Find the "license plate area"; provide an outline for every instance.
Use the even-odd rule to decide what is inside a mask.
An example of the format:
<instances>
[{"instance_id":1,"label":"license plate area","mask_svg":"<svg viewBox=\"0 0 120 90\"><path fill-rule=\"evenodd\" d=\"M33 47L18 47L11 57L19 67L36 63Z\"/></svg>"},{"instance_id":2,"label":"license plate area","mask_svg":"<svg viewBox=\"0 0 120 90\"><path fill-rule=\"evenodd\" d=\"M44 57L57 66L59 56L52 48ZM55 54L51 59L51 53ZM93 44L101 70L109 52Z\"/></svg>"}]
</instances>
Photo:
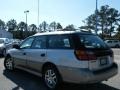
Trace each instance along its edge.
<instances>
[{"instance_id":1,"label":"license plate area","mask_svg":"<svg viewBox=\"0 0 120 90\"><path fill-rule=\"evenodd\" d=\"M103 57L101 58L100 59L100 66L103 66L108 64L108 58L107 57Z\"/></svg>"}]
</instances>

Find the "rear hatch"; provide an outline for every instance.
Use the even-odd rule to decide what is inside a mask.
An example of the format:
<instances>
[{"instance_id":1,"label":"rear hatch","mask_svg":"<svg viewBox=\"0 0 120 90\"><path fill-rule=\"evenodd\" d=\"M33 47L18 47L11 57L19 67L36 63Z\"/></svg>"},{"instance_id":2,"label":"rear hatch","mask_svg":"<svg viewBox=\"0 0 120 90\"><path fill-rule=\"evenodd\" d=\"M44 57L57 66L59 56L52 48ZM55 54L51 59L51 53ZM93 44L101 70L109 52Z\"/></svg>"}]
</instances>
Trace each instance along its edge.
<instances>
[{"instance_id":1,"label":"rear hatch","mask_svg":"<svg viewBox=\"0 0 120 90\"><path fill-rule=\"evenodd\" d=\"M113 64L113 54L112 50L108 49L100 49L102 50L98 49L96 50L92 50L95 56L96 56L96 60L89 60L89 69L91 70L95 70L93 71L103 69L109 67Z\"/></svg>"},{"instance_id":2,"label":"rear hatch","mask_svg":"<svg viewBox=\"0 0 120 90\"><path fill-rule=\"evenodd\" d=\"M87 34L83 35L78 35L77 39L76 37L77 42L75 43L77 43L75 51L75 54L78 60L88 62L88 68L93 71L99 70L109 67L113 64L113 53L111 49L105 44L103 40L96 35L90 34ZM80 42L77 41L79 40Z\"/></svg>"}]
</instances>

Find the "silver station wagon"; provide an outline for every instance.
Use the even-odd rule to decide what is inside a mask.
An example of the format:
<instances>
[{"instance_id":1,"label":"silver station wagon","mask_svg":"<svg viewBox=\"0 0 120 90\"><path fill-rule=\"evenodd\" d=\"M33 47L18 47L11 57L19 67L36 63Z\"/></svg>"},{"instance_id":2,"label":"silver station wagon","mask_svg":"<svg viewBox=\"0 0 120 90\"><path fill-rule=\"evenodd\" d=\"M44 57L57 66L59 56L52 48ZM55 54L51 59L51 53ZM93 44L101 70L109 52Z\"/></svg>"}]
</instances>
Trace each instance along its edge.
<instances>
[{"instance_id":1,"label":"silver station wagon","mask_svg":"<svg viewBox=\"0 0 120 90\"><path fill-rule=\"evenodd\" d=\"M66 82L82 84L97 83L102 81L107 80L118 73L118 67L116 63L114 62L113 51L96 35L89 33L85 32L65 31L55 31L57 32L53 32L39 33L34 35L27 38L19 45L14 45L13 48L8 51L4 61L4 65L7 71L8 70L13 70L16 68L24 70L34 74L42 77L45 84L48 89L53 90L60 86L61 82Z\"/></svg>"}]
</instances>

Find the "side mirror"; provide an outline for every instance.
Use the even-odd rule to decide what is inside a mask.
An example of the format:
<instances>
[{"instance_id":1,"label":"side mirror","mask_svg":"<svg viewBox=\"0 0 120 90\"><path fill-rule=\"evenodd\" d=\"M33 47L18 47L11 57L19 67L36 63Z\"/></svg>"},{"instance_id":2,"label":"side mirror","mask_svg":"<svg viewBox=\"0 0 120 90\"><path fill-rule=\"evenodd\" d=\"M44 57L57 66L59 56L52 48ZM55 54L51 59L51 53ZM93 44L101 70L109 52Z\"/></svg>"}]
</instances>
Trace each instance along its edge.
<instances>
[{"instance_id":1,"label":"side mirror","mask_svg":"<svg viewBox=\"0 0 120 90\"><path fill-rule=\"evenodd\" d=\"M14 43L13 48L18 49L20 49L20 46L16 44L15 45Z\"/></svg>"}]
</instances>

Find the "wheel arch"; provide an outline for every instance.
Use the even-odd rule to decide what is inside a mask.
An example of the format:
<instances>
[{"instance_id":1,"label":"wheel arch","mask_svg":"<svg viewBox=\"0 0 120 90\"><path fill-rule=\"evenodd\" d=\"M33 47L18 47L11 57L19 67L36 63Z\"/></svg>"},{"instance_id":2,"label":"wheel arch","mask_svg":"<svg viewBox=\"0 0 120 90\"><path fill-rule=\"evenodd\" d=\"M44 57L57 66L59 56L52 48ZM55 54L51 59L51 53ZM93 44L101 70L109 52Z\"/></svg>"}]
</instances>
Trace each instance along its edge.
<instances>
[{"instance_id":1,"label":"wheel arch","mask_svg":"<svg viewBox=\"0 0 120 90\"><path fill-rule=\"evenodd\" d=\"M12 55L8 54L4 57L6 58L11 57L11 56Z\"/></svg>"},{"instance_id":2,"label":"wheel arch","mask_svg":"<svg viewBox=\"0 0 120 90\"><path fill-rule=\"evenodd\" d=\"M50 62L47 62L43 64L42 69L42 74L44 71L45 67L51 66L55 68L59 74L62 80L62 76L59 70L55 64Z\"/></svg>"}]
</instances>

